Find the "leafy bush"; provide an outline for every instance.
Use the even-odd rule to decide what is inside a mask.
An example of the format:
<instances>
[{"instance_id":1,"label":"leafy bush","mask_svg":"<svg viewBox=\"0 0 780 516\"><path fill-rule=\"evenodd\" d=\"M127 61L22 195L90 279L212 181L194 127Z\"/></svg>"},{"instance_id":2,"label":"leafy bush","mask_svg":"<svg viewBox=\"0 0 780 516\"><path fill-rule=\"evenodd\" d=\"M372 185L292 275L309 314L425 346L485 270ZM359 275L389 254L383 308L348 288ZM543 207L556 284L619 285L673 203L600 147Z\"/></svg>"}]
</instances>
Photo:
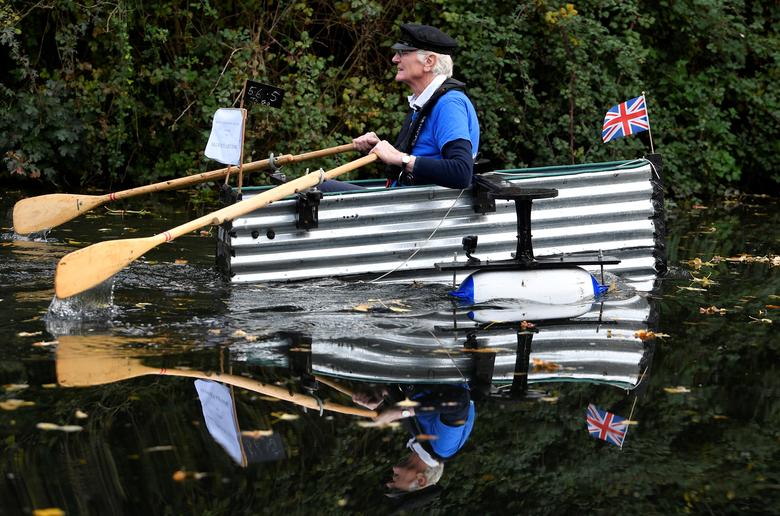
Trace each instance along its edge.
<instances>
[{"instance_id":1,"label":"leafy bush","mask_svg":"<svg viewBox=\"0 0 780 516\"><path fill-rule=\"evenodd\" d=\"M710 196L729 188L760 190L780 184L779 160L778 11L761 2L704 0L645 2L638 0L587 0L574 4L542 0L526 0L515 3L456 0L375 2L370 0L290 2L255 0L237 3L161 1L157 2L81 3L65 0L49 5L0 1L0 44L7 52L0 92L0 139L4 164L0 177L29 180L60 189L138 185L217 167L202 156L214 109L236 104L244 79L250 78L286 89L283 110L252 107L249 119L246 156L259 160L269 153L301 152L341 144L370 129L392 141L405 111L405 87L394 84L390 49L402 20L436 25L457 38L462 46L455 58L455 76L466 81L481 118L483 154L501 168L633 158L649 152L649 133L602 144L600 126L607 108L647 91L655 148L665 156L669 194L679 197ZM316 165L331 166L344 158L332 158ZM379 173L378 167L360 174Z\"/></svg>"}]
</instances>

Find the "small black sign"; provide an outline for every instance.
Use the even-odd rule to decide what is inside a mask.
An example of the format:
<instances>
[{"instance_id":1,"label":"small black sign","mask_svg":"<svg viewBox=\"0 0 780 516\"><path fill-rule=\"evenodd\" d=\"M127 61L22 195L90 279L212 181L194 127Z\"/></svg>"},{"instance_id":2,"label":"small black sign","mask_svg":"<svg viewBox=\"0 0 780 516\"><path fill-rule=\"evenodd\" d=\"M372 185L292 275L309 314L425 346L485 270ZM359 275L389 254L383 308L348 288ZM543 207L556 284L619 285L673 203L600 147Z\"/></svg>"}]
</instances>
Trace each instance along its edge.
<instances>
[{"instance_id":1,"label":"small black sign","mask_svg":"<svg viewBox=\"0 0 780 516\"><path fill-rule=\"evenodd\" d=\"M276 87L267 85L253 81L247 79L245 93L245 104L254 103L277 108L281 107L284 94L284 90Z\"/></svg>"}]
</instances>

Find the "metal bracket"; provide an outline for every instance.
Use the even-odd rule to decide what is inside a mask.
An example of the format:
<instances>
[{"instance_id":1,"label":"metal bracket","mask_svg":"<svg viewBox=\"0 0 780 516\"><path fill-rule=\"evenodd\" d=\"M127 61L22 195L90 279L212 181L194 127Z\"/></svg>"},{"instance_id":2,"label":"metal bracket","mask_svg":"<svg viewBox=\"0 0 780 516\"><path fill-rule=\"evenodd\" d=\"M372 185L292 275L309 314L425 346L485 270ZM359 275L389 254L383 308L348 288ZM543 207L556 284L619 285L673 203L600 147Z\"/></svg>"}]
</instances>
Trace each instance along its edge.
<instances>
[{"instance_id":1,"label":"metal bracket","mask_svg":"<svg viewBox=\"0 0 780 516\"><path fill-rule=\"evenodd\" d=\"M476 180L472 186L473 204L474 212L482 214L491 213L496 211L496 205L495 200L489 193L493 190L480 180Z\"/></svg>"},{"instance_id":2,"label":"metal bracket","mask_svg":"<svg viewBox=\"0 0 780 516\"><path fill-rule=\"evenodd\" d=\"M296 223L296 228L306 230L318 227L318 208L323 195L321 191L309 191L297 194L296 211L297 216Z\"/></svg>"}]
</instances>

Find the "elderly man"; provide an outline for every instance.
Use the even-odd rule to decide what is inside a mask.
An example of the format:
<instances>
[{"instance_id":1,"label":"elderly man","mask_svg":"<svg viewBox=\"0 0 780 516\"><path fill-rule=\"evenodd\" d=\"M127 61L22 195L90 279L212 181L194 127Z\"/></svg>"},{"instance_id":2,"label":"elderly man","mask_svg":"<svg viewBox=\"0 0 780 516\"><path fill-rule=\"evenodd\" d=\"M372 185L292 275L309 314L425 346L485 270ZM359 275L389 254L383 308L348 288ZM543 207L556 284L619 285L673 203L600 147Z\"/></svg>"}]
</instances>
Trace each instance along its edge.
<instances>
[{"instance_id":1,"label":"elderly man","mask_svg":"<svg viewBox=\"0 0 780 516\"><path fill-rule=\"evenodd\" d=\"M394 144L379 139L373 131L352 140L360 151L375 153L388 167L388 186L400 185L433 184L453 188L466 188L472 183L473 163L479 147L479 126L474 106L464 92L464 84L451 78L453 69L452 53L458 48L456 41L440 30L426 25L402 24L400 40L391 47L395 52L392 62L398 67L395 80L409 86L413 95L408 97L410 109ZM335 191L343 188L325 183L323 191Z\"/></svg>"}]
</instances>

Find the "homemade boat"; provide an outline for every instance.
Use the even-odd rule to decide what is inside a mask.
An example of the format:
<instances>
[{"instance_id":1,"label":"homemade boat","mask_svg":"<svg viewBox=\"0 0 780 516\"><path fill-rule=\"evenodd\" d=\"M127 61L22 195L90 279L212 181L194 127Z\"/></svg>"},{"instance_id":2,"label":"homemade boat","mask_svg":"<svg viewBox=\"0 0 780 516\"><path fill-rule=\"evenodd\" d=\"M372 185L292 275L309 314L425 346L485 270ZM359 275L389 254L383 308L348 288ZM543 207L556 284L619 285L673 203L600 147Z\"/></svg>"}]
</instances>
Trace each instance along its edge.
<instances>
[{"instance_id":1,"label":"homemade boat","mask_svg":"<svg viewBox=\"0 0 780 516\"><path fill-rule=\"evenodd\" d=\"M218 230L217 263L231 282L287 281L321 277L389 281L459 282L477 269L469 266L478 260L483 263L518 260L521 209L496 193L503 189L546 191L523 201L529 210L532 233L532 259L575 261L594 274L609 271L638 290L650 291L658 274L665 270L662 170L660 156L652 155L642 159L604 163L495 171L481 174L473 187L463 190L426 186L389 189L370 181L357 181L365 190L334 193L304 192L222 225ZM268 188L243 188L243 200ZM606 263L592 257L610 256ZM589 253L588 259L577 259Z\"/></svg>"}]
</instances>

